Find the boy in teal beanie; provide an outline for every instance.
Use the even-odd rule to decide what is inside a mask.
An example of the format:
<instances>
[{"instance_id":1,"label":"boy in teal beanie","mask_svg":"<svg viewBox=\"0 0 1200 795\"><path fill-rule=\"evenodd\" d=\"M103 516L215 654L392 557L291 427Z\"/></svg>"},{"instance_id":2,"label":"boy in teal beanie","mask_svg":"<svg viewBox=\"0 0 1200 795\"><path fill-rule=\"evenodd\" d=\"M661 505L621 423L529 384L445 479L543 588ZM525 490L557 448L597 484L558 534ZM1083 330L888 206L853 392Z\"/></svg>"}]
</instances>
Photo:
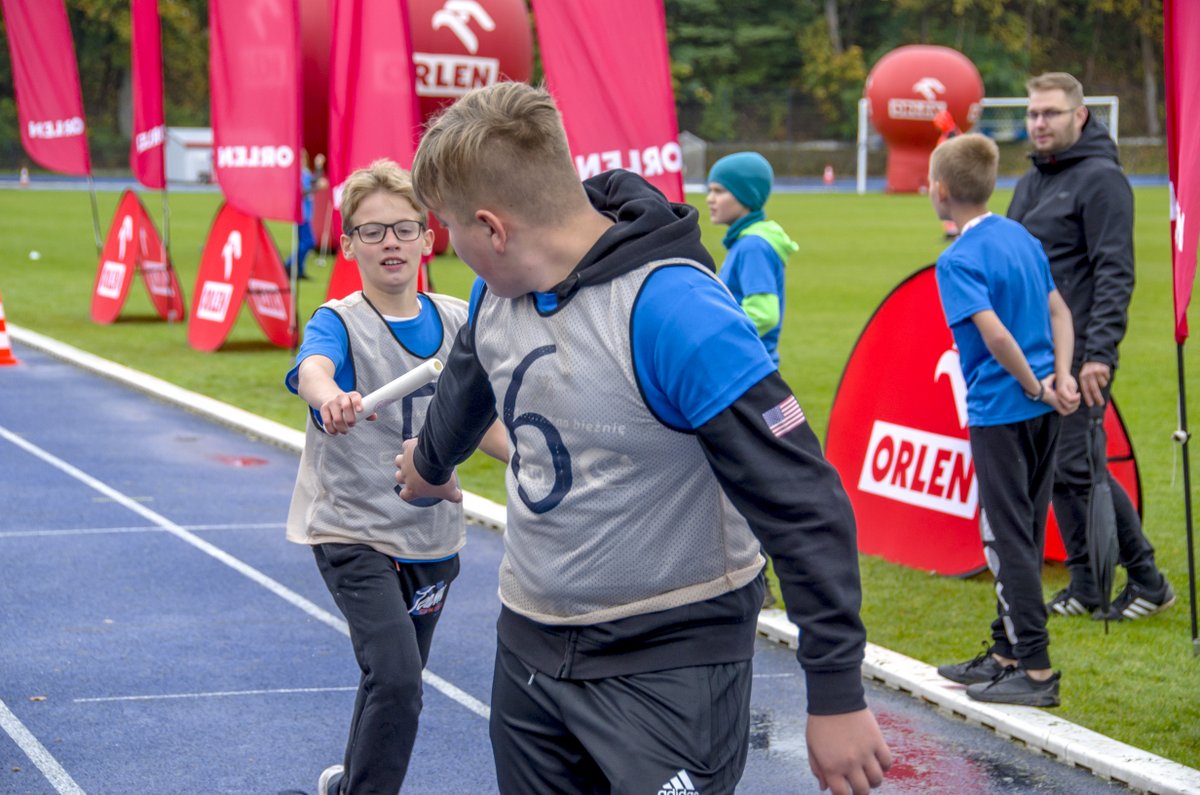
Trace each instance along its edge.
<instances>
[{"instance_id":1,"label":"boy in teal beanie","mask_svg":"<svg viewBox=\"0 0 1200 795\"><path fill-rule=\"evenodd\" d=\"M707 202L711 223L730 226L722 242L729 251L718 275L753 322L775 365L779 364L778 345L785 303L785 265L787 258L800 248L776 222L767 220L763 208L770 194L773 182L773 171L767 160L757 152L739 152L719 159L709 172Z\"/></svg>"}]
</instances>

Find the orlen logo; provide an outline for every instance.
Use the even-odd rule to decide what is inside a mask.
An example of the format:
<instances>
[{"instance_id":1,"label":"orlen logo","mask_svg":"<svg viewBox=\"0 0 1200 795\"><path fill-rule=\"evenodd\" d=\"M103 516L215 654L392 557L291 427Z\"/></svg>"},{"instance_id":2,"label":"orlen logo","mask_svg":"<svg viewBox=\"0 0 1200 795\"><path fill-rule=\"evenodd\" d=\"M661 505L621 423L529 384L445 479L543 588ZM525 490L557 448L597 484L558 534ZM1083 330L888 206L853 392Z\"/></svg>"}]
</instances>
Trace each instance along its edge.
<instances>
[{"instance_id":1,"label":"orlen logo","mask_svg":"<svg viewBox=\"0 0 1200 795\"><path fill-rule=\"evenodd\" d=\"M96 288L96 294L108 299L116 299L120 297L126 273L126 267L125 263L109 260L105 260L103 264Z\"/></svg>"},{"instance_id":2,"label":"orlen logo","mask_svg":"<svg viewBox=\"0 0 1200 795\"><path fill-rule=\"evenodd\" d=\"M932 120L939 112L947 108L947 104L944 100L938 99L938 95L944 94L946 90L945 86L937 78L929 77L922 77L912 87L912 91L924 99L908 98L892 98L888 100L888 117L897 119L918 120Z\"/></svg>"},{"instance_id":3,"label":"orlen logo","mask_svg":"<svg viewBox=\"0 0 1200 795\"><path fill-rule=\"evenodd\" d=\"M978 498L969 441L878 420L873 426L858 484L860 490L912 505L968 519L975 515Z\"/></svg>"},{"instance_id":4,"label":"orlen logo","mask_svg":"<svg viewBox=\"0 0 1200 795\"><path fill-rule=\"evenodd\" d=\"M285 304L279 287L273 282L261 279L251 278L248 282L248 292L255 309L259 315L275 318L281 320L287 320L287 308Z\"/></svg>"},{"instance_id":5,"label":"orlen logo","mask_svg":"<svg viewBox=\"0 0 1200 795\"><path fill-rule=\"evenodd\" d=\"M858 486L863 491L920 507L968 519L974 518L977 504L977 492L969 440L923 431L877 419L873 426ZM959 426L965 429L967 422L966 385L962 374L957 348L943 351L938 359L934 373L934 382L946 379L952 392Z\"/></svg>"},{"instance_id":6,"label":"orlen logo","mask_svg":"<svg viewBox=\"0 0 1200 795\"><path fill-rule=\"evenodd\" d=\"M500 72L499 58L478 57L479 39L470 23L474 23L486 33L496 30L495 21L477 0L447 0L441 9L432 14L432 30L448 29L460 42L469 55L434 54L421 52L413 52L418 95L432 97L458 97L475 88L491 85L498 81Z\"/></svg>"},{"instance_id":7,"label":"orlen logo","mask_svg":"<svg viewBox=\"0 0 1200 795\"><path fill-rule=\"evenodd\" d=\"M581 179L584 180L608 170L620 168L635 172L645 177L653 177L668 173L679 173L682 169L682 150L677 142L668 142L659 146L651 146L644 149L611 150L593 153L575 155L575 165Z\"/></svg>"},{"instance_id":8,"label":"orlen logo","mask_svg":"<svg viewBox=\"0 0 1200 795\"><path fill-rule=\"evenodd\" d=\"M27 132L29 139L53 139L83 135L85 131L85 123L79 116L66 119L35 121L28 121Z\"/></svg>"},{"instance_id":9,"label":"orlen logo","mask_svg":"<svg viewBox=\"0 0 1200 795\"><path fill-rule=\"evenodd\" d=\"M197 318L219 323L224 321L230 306L233 289L231 284L223 282L204 281L196 313Z\"/></svg>"},{"instance_id":10,"label":"orlen logo","mask_svg":"<svg viewBox=\"0 0 1200 795\"><path fill-rule=\"evenodd\" d=\"M295 153L292 147L286 145L280 146L222 146L217 148L217 167L222 168L287 168L295 164Z\"/></svg>"}]
</instances>

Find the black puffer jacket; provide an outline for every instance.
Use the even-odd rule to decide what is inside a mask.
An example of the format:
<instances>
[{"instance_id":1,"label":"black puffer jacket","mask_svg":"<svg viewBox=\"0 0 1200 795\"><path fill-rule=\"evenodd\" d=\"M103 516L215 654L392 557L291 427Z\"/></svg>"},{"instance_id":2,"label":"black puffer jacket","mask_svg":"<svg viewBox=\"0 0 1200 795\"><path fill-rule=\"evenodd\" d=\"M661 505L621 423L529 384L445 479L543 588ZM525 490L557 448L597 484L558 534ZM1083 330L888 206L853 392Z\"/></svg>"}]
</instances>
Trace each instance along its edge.
<instances>
[{"instance_id":1,"label":"black puffer jacket","mask_svg":"<svg viewBox=\"0 0 1200 795\"><path fill-rule=\"evenodd\" d=\"M1126 332L1129 302L1135 282L1132 233L1133 203L1131 187L1120 166L1117 149L1105 125L1089 117L1077 143L1058 155L1031 155L1032 167L1020 180L1006 215L1017 221L1042 242L1048 257L1054 281L1073 314L1075 334L1075 370L1085 361L1103 362L1115 370L1118 362L1118 346Z\"/></svg>"}]
</instances>

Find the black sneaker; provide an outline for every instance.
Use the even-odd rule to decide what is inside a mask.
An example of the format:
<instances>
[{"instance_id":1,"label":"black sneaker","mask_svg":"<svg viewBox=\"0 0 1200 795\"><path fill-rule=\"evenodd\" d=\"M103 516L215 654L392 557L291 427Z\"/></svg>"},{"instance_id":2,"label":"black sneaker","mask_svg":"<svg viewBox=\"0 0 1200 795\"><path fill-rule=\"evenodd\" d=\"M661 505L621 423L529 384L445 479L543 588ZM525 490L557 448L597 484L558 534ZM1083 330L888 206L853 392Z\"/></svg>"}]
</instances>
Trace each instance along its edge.
<instances>
[{"instance_id":1,"label":"black sneaker","mask_svg":"<svg viewBox=\"0 0 1200 795\"><path fill-rule=\"evenodd\" d=\"M1154 592L1130 580L1114 601L1107 618L1109 621L1132 620L1143 618L1159 613L1174 605L1176 597L1169 583L1164 576L1162 587Z\"/></svg>"},{"instance_id":2,"label":"black sneaker","mask_svg":"<svg viewBox=\"0 0 1200 795\"><path fill-rule=\"evenodd\" d=\"M1004 666L996 660L989 649L985 648L983 652L971 660L962 663L939 666L937 670L939 675L954 682L969 685L991 681L1003 671Z\"/></svg>"},{"instance_id":3,"label":"black sneaker","mask_svg":"<svg viewBox=\"0 0 1200 795\"><path fill-rule=\"evenodd\" d=\"M1098 610L1098 604L1089 604L1081 600L1069 587L1061 590L1045 605L1049 614L1067 616L1078 616L1091 615Z\"/></svg>"},{"instance_id":4,"label":"black sneaker","mask_svg":"<svg viewBox=\"0 0 1200 795\"><path fill-rule=\"evenodd\" d=\"M970 685L966 689L967 696L976 701L1040 707L1054 707L1060 705L1059 684L1061 676L1059 672L1055 672L1044 682L1034 681L1022 670L1014 666L1005 667L991 682Z\"/></svg>"}]
</instances>

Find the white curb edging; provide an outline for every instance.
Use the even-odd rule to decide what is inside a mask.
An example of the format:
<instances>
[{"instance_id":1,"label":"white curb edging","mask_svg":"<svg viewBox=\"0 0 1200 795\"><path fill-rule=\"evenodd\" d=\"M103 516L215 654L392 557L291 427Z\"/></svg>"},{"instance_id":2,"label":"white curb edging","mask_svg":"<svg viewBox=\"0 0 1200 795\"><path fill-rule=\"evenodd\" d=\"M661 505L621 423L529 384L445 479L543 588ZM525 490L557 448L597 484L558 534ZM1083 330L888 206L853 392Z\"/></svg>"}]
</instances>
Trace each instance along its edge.
<instances>
[{"instance_id":1,"label":"white curb edging","mask_svg":"<svg viewBox=\"0 0 1200 795\"><path fill-rule=\"evenodd\" d=\"M1036 708L985 704L968 699L962 687L940 677L934 667L868 642L863 667L864 676L922 700L947 713L986 728L1065 763L1086 769L1102 778L1120 782L1138 791L1160 795L1200 795L1200 771L1117 741ZM94 355L19 326L8 324L7 329L12 339L63 360L299 454L304 446L305 433L223 402L186 390L163 380ZM463 493L466 518L502 533L507 519L504 506L469 492ZM796 649L799 634L782 610L772 609L761 612L758 624L759 634Z\"/></svg>"}]
</instances>

